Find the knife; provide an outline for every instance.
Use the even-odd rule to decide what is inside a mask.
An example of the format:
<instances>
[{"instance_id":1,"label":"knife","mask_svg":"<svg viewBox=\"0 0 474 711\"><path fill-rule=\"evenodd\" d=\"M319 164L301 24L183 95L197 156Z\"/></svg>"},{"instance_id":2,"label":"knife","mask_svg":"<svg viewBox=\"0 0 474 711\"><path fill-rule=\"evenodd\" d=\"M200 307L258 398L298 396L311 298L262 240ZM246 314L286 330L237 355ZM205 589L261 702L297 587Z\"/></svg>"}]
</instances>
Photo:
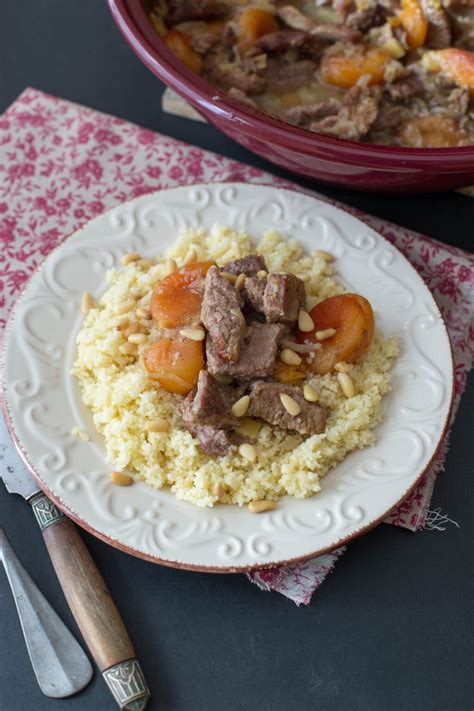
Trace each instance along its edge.
<instances>
[{"instance_id":1,"label":"knife","mask_svg":"<svg viewBox=\"0 0 474 711\"><path fill-rule=\"evenodd\" d=\"M0 412L0 474L8 491L22 496L31 506L43 535L44 541L64 594L84 639L110 691L122 711L142 711L146 706L150 697L150 692L134 649L123 622L101 575L73 522L66 517L41 490L11 447L4 419Z\"/></svg>"}]
</instances>

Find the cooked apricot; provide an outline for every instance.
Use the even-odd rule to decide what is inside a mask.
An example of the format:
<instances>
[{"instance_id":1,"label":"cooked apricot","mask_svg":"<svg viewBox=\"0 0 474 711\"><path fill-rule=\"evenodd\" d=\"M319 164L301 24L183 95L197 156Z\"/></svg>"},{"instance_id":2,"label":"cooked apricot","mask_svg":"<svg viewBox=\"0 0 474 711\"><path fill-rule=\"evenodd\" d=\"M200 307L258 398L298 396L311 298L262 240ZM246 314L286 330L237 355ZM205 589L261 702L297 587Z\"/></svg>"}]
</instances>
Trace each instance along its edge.
<instances>
[{"instance_id":1,"label":"cooked apricot","mask_svg":"<svg viewBox=\"0 0 474 711\"><path fill-rule=\"evenodd\" d=\"M169 392L184 395L188 394L197 383L200 370L204 367L203 343L179 336L172 338L165 338L155 343L144 352L144 364L154 384L158 383Z\"/></svg>"},{"instance_id":2,"label":"cooked apricot","mask_svg":"<svg viewBox=\"0 0 474 711\"><path fill-rule=\"evenodd\" d=\"M388 54L377 48L368 48L365 52L353 55L337 54L323 56L320 66L320 74L323 81L336 86L344 88L350 88L355 85L360 78L365 75L370 75L369 85L380 84L383 80L385 67L389 58Z\"/></svg>"},{"instance_id":3,"label":"cooked apricot","mask_svg":"<svg viewBox=\"0 0 474 711\"><path fill-rule=\"evenodd\" d=\"M202 69L202 61L200 56L196 53L192 47L192 40L188 35L175 29L173 29L168 31L164 37L164 41L168 48L191 70L199 74Z\"/></svg>"},{"instance_id":4,"label":"cooked apricot","mask_svg":"<svg viewBox=\"0 0 474 711\"><path fill-rule=\"evenodd\" d=\"M301 343L308 341L317 341L315 333L329 329L336 329L335 335L320 342L321 348L313 353L311 358L306 357L306 364L312 371L321 375L330 372L339 361L353 362L368 348L372 340L374 331L374 318L371 304L363 297L356 294L345 294L327 299L319 303L311 310L310 314L315 324L315 330L309 333L299 332L297 340Z\"/></svg>"},{"instance_id":5,"label":"cooked apricot","mask_svg":"<svg viewBox=\"0 0 474 711\"><path fill-rule=\"evenodd\" d=\"M186 266L167 276L155 286L150 305L151 314L160 328L179 328L190 325L199 321L202 299L204 279L213 262L198 262Z\"/></svg>"},{"instance_id":6,"label":"cooked apricot","mask_svg":"<svg viewBox=\"0 0 474 711\"><path fill-rule=\"evenodd\" d=\"M454 119L445 116L431 115L424 116L412 119L403 124L399 133L399 137L403 145L412 147L425 148L448 147L454 147L467 144L468 138L464 131L460 129L457 123Z\"/></svg>"},{"instance_id":7,"label":"cooked apricot","mask_svg":"<svg viewBox=\"0 0 474 711\"><path fill-rule=\"evenodd\" d=\"M251 7L243 10L240 14L238 22L238 29L239 37L238 41L239 49L244 52L252 47L259 38L265 34L277 31L278 26L272 13L256 7Z\"/></svg>"},{"instance_id":8,"label":"cooked apricot","mask_svg":"<svg viewBox=\"0 0 474 711\"><path fill-rule=\"evenodd\" d=\"M423 46L426 40L428 31L428 22L424 14L421 6L418 0L401 0L401 8L398 12L397 15L406 33L407 44L413 49Z\"/></svg>"},{"instance_id":9,"label":"cooked apricot","mask_svg":"<svg viewBox=\"0 0 474 711\"><path fill-rule=\"evenodd\" d=\"M423 57L422 64L427 70L436 72L440 71L458 84L467 88L474 93L474 53L465 50L454 48L448 48L446 49L427 52Z\"/></svg>"},{"instance_id":10,"label":"cooked apricot","mask_svg":"<svg viewBox=\"0 0 474 711\"><path fill-rule=\"evenodd\" d=\"M295 384L302 381L304 379L305 375L304 371L299 367L294 365L289 365L279 361L276 366L273 376L276 382L284 384Z\"/></svg>"}]
</instances>

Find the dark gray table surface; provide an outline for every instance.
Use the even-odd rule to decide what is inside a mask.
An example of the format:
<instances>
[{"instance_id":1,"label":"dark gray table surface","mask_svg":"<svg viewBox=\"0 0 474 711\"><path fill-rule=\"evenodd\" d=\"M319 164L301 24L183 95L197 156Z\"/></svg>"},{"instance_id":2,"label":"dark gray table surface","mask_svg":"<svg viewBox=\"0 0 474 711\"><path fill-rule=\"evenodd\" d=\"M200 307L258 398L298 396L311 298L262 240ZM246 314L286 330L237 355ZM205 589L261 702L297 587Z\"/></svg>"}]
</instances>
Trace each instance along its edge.
<instances>
[{"instance_id":1,"label":"dark gray table surface","mask_svg":"<svg viewBox=\"0 0 474 711\"><path fill-rule=\"evenodd\" d=\"M129 557L84 533L84 538L113 593L138 652L154 696L150 709L194 711L230 710L407 711L468 711L473 708L472 531L472 455L474 390L472 377L452 431L446 470L437 483L432 503L460 524L448 526L444 532L426 531L416 535L384 524L352 544L309 607L300 608L276 593L262 593L242 575L218 576L166 569ZM269 166L210 127L162 114L160 107L161 84L144 68L119 35L104 3L97 0L66 2L58 0L2 0L0 12L0 111L4 110L27 84L136 122L150 128L271 170ZM32 673L11 596L0 570L0 711L53 711L114 711L113 703L98 673L85 692L66 701L52 701L41 694ZM306 182L324 193L447 242L472 250L474 201L457 194L391 197L342 191ZM69 626L79 635L53 572L31 511L19 498L8 496L0 483L0 521L32 576Z\"/></svg>"}]
</instances>

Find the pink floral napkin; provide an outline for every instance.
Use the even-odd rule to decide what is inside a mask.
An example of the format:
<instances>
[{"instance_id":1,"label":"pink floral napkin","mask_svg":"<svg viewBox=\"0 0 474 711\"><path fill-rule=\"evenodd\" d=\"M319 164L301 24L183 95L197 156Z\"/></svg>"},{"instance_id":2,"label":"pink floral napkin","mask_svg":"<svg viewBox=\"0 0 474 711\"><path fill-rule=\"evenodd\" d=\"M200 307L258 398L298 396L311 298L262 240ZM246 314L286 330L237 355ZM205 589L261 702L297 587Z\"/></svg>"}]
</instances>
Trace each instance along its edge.
<instances>
[{"instance_id":1,"label":"pink floral napkin","mask_svg":"<svg viewBox=\"0 0 474 711\"><path fill-rule=\"evenodd\" d=\"M92 218L120 202L154 190L199 182L234 181L253 182L300 188L270 174L136 126L127 122L45 94L33 89L26 89L0 119L0 329L4 328L9 311L28 276L61 240ZM448 325L453 345L456 377L456 398L453 416L464 388L474 346L472 311L474 280L474 258L465 252L347 207L342 206L380 232L403 252L426 281L438 302ZM279 591L299 604L306 604L344 551L340 549L302 564L254 573L248 577L263 589ZM444 456L442 452L417 489L385 522L415 531L423 528L437 473L443 468ZM10 448L9 442L0 443Z\"/></svg>"}]
</instances>

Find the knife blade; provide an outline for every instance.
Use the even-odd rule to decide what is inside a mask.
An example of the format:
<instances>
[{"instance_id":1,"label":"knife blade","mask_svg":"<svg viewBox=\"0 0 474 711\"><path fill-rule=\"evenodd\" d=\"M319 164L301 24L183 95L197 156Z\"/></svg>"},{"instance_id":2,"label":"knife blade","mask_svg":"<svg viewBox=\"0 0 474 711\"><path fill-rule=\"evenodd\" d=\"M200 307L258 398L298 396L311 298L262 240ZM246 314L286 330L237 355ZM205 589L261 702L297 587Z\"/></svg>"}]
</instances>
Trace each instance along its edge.
<instances>
[{"instance_id":1,"label":"knife blade","mask_svg":"<svg viewBox=\"0 0 474 711\"><path fill-rule=\"evenodd\" d=\"M3 417L0 411L0 474L8 492L22 496L31 506L41 530L45 544L64 594L84 639L111 693L122 711L142 711L146 706L150 697L150 692L138 659L123 622L107 587L99 571L75 526L41 490L15 451Z\"/></svg>"}]
</instances>

